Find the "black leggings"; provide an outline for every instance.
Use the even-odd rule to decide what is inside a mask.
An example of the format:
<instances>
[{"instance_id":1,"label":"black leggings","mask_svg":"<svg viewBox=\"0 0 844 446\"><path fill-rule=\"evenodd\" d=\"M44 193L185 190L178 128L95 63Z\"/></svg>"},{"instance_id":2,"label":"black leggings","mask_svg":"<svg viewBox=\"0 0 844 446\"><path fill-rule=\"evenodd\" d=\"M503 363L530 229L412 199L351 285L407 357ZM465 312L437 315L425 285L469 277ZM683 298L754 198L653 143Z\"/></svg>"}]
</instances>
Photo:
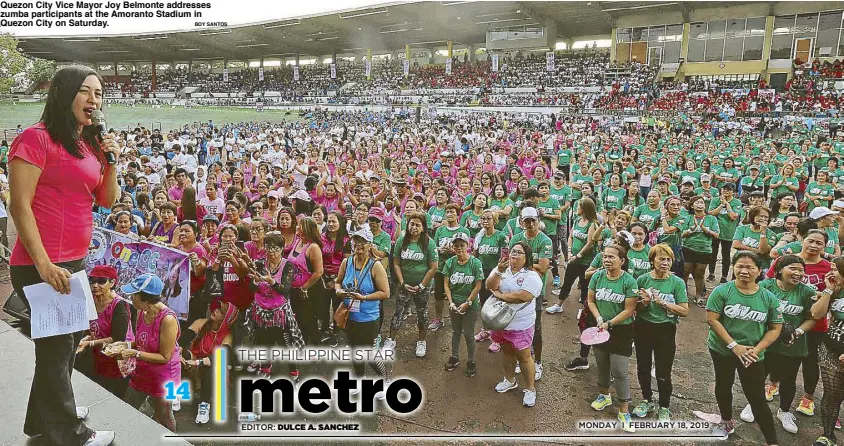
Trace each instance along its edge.
<instances>
[{"instance_id":1,"label":"black leggings","mask_svg":"<svg viewBox=\"0 0 844 446\"><path fill-rule=\"evenodd\" d=\"M377 320L368 322L357 322L350 319L346 322L345 332L351 349L374 349L380 323ZM378 377L386 377L386 369L384 365L380 360L367 362ZM363 378L365 370L366 362L361 362L353 361L353 366L356 377Z\"/></svg>"},{"instance_id":2,"label":"black leggings","mask_svg":"<svg viewBox=\"0 0 844 446\"><path fill-rule=\"evenodd\" d=\"M587 296L588 282L585 278L585 273L589 265L580 263L570 262L566 267L563 282L560 291L559 298L564 301L569 295L574 284L575 279L579 280L579 287L581 292L580 301L583 304L586 300Z\"/></svg>"},{"instance_id":3,"label":"black leggings","mask_svg":"<svg viewBox=\"0 0 844 446\"><path fill-rule=\"evenodd\" d=\"M331 319L329 316L334 314L330 312L331 308L332 298L336 292L333 288L329 290L325 288L322 280L319 280L314 286L311 291L311 293L316 292L316 294L313 298L314 318L314 328L319 330L324 333L329 329ZM316 333L314 334L318 335L321 333Z\"/></svg>"},{"instance_id":4,"label":"black leggings","mask_svg":"<svg viewBox=\"0 0 844 446\"><path fill-rule=\"evenodd\" d=\"M559 277L559 264L558 260L559 256L559 249L560 245L559 240L556 234L552 234L551 240L552 242L552 256L550 260L550 266L552 274L552 277Z\"/></svg>"},{"instance_id":5,"label":"black leggings","mask_svg":"<svg viewBox=\"0 0 844 446\"><path fill-rule=\"evenodd\" d=\"M719 247L722 261L721 270L721 278L726 279L729 273L731 257L730 257L732 246L732 240L728 240L712 239L712 257L709 266L709 273L714 275L715 270L718 257Z\"/></svg>"},{"instance_id":6,"label":"black leggings","mask_svg":"<svg viewBox=\"0 0 844 446\"><path fill-rule=\"evenodd\" d=\"M652 401L651 372L652 362L655 362L657 386L659 393L659 407L669 408L671 395L673 391L673 386L671 378L673 363L676 351L676 325L672 323L654 324L640 319L634 323L634 343L636 351L638 380L645 400Z\"/></svg>"},{"instance_id":7,"label":"black leggings","mask_svg":"<svg viewBox=\"0 0 844 446\"><path fill-rule=\"evenodd\" d=\"M733 387L736 371L738 374L742 389L762 432L767 444L778 444L772 413L765 399L765 374L763 361L755 363L745 368L736 357L725 356L710 349L715 375L715 394L722 420L733 420Z\"/></svg>"},{"instance_id":8,"label":"black leggings","mask_svg":"<svg viewBox=\"0 0 844 446\"><path fill-rule=\"evenodd\" d=\"M777 379L779 384L780 409L784 412L789 412L792 403L796 394L796 380L801 361L800 358L778 354L769 351L765 353L765 368L766 376L771 374L771 380Z\"/></svg>"},{"instance_id":9,"label":"black leggings","mask_svg":"<svg viewBox=\"0 0 844 446\"><path fill-rule=\"evenodd\" d=\"M303 338L305 345L313 345L316 343L315 338L317 334L315 325L314 308L315 303L314 299L318 293L309 293L306 297L300 289L292 289L291 307L293 310ZM316 292L316 289L311 290Z\"/></svg>"},{"instance_id":10,"label":"black leggings","mask_svg":"<svg viewBox=\"0 0 844 446\"><path fill-rule=\"evenodd\" d=\"M821 332L810 331L806 333L808 345L808 355L802 359L802 368L804 384L804 392L808 394L814 394L816 390L820 377L820 372L818 362L819 352L819 348L823 341L823 339L826 334Z\"/></svg>"},{"instance_id":11,"label":"black leggings","mask_svg":"<svg viewBox=\"0 0 844 446\"><path fill-rule=\"evenodd\" d=\"M835 442L834 425L839 416L840 407L844 399L844 369L838 359L839 355L831 352L827 349L826 345L822 345L820 348L821 363L820 370L823 381L823 385L824 391L820 406L823 431L823 435Z\"/></svg>"}]
</instances>

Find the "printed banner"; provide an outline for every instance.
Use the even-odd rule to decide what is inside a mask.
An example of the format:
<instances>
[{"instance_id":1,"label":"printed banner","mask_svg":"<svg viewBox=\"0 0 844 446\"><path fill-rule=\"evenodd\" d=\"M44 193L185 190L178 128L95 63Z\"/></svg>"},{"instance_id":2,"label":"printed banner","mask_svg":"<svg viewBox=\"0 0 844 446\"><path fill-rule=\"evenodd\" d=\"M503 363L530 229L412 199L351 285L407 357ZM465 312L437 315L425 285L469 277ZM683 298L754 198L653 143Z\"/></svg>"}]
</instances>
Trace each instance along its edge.
<instances>
[{"instance_id":1,"label":"printed banner","mask_svg":"<svg viewBox=\"0 0 844 446\"><path fill-rule=\"evenodd\" d=\"M406 78L409 74L409 70L410 64L409 60L405 59L403 62L403 73Z\"/></svg>"},{"instance_id":2,"label":"printed banner","mask_svg":"<svg viewBox=\"0 0 844 446\"><path fill-rule=\"evenodd\" d=\"M336 64L332 63L330 66L331 79L336 79Z\"/></svg>"},{"instance_id":3,"label":"printed banner","mask_svg":"<svg viewBox=\"0 0 844 446\"><path fill-rule=\"evenodd\" d=\"M498 72L499 70L499 55L497 54L493 54L491 55L492 59L492 71L494 72Z\"/></svg>"},{"instance_id":4,"label":"printed banner","mask_svg":"<svg viewBox=\"0 0 844 446\"><path fill-rule=\"evenodd\" d=\"M179 319L186 320L188 316L188 305L190 293L190 262L187 254L178 250L147 242L137 241L111 230L95 227L93 233L92 240L86 260L86 269L89 273L96 265L112 265L118 270L118 287L128 283L137 276L146 273L152 273L163 279L165 285L161 300L178 315Z\"/></svg>"},{"instance_id":5,"label":"printed banner","mask_svg":"<svg viewBox=\"0 0 844 446\"><path fill-rule=\"evenodd\" d=\"M300 77L299 71L299 67L298 65L294 65L293 68L293 73L294 81L299 81Z\"/></svg>"},{"instance_id":6,"label":"printed banner","mask_svg":"<svg viewBox=\"0 0 844 446\"><path fill-rule=\"evenodd\" d=\"M228 82L229 76L229 71L226 67L223 71L223 80L224 82Z\"/></svg>"},{"instance_id":7,"label":"printed banner","mask_svg":"<svg viewBox=\"0 0 844 446\"><path fill-rule=\"evenodd\" d=\"M445 72L448 76L449 75L452 73L452 60L453 59L449 58L446 60L445 67Z\"/></svg>"},{"instance_id":8,"label":"printed banner","mask_svg":"<svg viewBox=\"0 0 844 446\"><path fill-rule=\"evenodd\" d=\"M371 62L370 60L366 60L365 63L365 77L370 78L371 72Z\"/></svg>"},{"instance_id":9,"label":"printed banner","mask_svg":"<svg viewBox=\"0 0 844 446\"><path fill-rule=\"evenodd\" d=\"M772 102L774 99L776 93L776 89L759 89L758 92L758 96L760 99L764 99L767 101Z\"/></svg>"},{"instance_id":10,"label":"printed banner","mask_svg":"<svg viewBox=\"0 0 844 446\"><path fill-rule=\"evenodd\" d=\"M264 81L264 71L263 67L259 67L258 75L259 81Z\"/></svg>"},{"instance_id":11,"label":"printed banner","mask_svg":"<svg viewBox=\"0 0 844 446\"><path fill-rule=\"evenodd\" d=\"M555 69L555 57L554 52L546 52L546 67L547 71L554 71Z\"/></svg>"}]
</instances>

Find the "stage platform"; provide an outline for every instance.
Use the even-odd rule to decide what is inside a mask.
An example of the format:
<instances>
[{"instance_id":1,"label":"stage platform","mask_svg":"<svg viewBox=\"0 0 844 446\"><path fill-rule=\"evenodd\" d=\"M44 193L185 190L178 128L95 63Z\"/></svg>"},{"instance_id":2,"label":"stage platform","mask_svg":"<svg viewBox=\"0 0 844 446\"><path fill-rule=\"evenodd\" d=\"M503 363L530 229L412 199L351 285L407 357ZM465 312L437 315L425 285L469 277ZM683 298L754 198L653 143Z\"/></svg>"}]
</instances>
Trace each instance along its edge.
<instances>
[{"instance_id":1,"label":"stage platform","mask_svg":"<svg viewBox=\"0 0 844 446\"><path fill-rule=\"evenodd\" d=\"M37 445L43 443L36 438L31 439L22 433L28 398L34 371L34 343L4 321L0 320L0 405L0 446ZM90 411L86 424L94 430L112 430L116 432L116 438L113 444L117 446L186 445L191 444L181 439L164 439L163 435L171 432L110 393L80 373L74 373L72 378L77 405L87 405Z\"/></svg>"}]
</instances>

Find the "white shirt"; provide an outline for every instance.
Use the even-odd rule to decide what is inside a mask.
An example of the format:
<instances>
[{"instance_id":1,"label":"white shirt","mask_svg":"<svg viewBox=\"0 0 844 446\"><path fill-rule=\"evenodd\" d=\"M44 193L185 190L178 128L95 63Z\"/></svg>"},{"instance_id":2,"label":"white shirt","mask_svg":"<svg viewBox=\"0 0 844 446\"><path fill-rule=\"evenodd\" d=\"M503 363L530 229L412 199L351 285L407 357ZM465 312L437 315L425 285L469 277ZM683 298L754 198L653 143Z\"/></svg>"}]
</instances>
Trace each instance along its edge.
<instances>
[{"instance_id":1,"label":"white shirt","mask_svg":"<svg viewBox=\"0 0 844 446\"><path fill-rule=\"evenodd\" d=\"M501 277L499 288L502 293L508 293L515 292L522 289L530 292L533 298L529 303L507 303L516 313L513 319L505 330L510 331L516 331L528 329L535 325L536 311L536 298L540 295L543 288L543 284L539 274L531 269L524 269L514 274L509 267ZM489 299L495 299L493 296Z\"/></svg>"}]
</instances>

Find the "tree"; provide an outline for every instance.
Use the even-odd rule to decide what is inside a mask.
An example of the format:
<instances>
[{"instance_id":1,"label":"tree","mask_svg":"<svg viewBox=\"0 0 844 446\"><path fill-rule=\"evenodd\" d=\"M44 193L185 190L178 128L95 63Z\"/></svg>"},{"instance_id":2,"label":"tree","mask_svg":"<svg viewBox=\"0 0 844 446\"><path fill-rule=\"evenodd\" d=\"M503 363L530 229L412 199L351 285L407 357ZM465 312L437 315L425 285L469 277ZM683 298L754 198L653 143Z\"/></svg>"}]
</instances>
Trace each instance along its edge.
<instances>
[{"instance_id":1,"label":"tree","mask_svg":"<svg viewBox=\"0 0 844 446\"><path fill-rule=\"evenodd\" d=\"M0 94L7 94L15 83L15 78L25 70L27 63L27 59L17 50L18 41L11 34L5 33L0 33Z\"/></svg>"},{"instance_id":2,"label":"tree","mask_svg":"<svg viewBox=\"0 0 844 446\"><path fill-rule=\"evenodd\" d=\"M35 59L32 64L27 73L27 78L37 86L50 81L56 72L56 62L43 59Z\"/></svg>"}]
</instances>

